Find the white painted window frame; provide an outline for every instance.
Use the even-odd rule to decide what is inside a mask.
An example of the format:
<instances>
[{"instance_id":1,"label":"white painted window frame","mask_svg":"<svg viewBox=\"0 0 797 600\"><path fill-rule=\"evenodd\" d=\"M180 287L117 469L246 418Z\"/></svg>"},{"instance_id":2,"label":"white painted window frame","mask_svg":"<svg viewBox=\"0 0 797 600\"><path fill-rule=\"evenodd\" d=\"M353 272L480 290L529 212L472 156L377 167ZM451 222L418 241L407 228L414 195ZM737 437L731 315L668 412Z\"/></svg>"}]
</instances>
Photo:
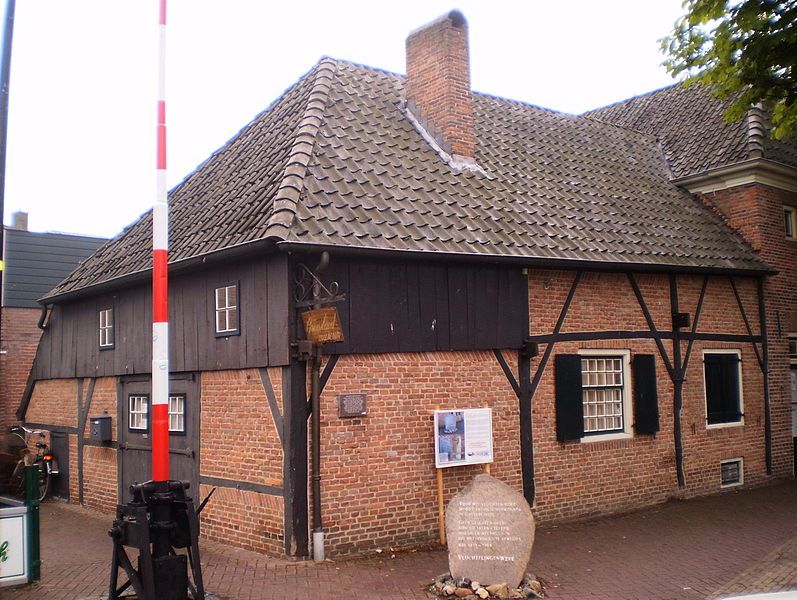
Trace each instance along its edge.
<instances>
[{"instance_id":1,"label":"white painted window frame","mask_svg":"<svg viewBox=\"0 0 797 600\"><path fill-rule=\"evenodd\" d=\"M720 485L721 489L727 489L742 486L744 483L744 461L743 457L737 457L733 458L725 459L720 461ZM722 483L722 465L735 462L739 462L739 482L730 483L726 484Z\"/></svg>"},{"instance_id":2,"label":"white painted window frame","mask_svg":"<svg viewBox=\"0 0 797 600\"><path fill-rule=\"evenodd\" d=\"M239 332L240 312L240 294L239 287L237 283L227 285L223 285L215 288L214 292L215 312L215 332L218 334L230 334ZM236 295L236 303L230 305L229 290L234 288ZM219 300L219 292L224 290L224 306L220 305ZM224 328L219 328L219 316L223 314ZM231 313L235 310L235 319L231 318Z\"/></svg>"},{"instance_id":3,"label":"white painted window frame","mask_svg":"<svg viewBox=\"0 0 797 600\"><path fill-rule=\"evenodd\" d=\"M115 343L114 330L114 316L112 306L98 311L99 337L99 348L113 348Z\"/></svg>"},{"instance_id":4,"label":"white painted window frame","mask_svg":"<svg viewBox=\"0 0 797 600\"><path fill-rule=\"evenodd\" d=\"M705 349L702 351L703 365L703 380L704 402L704 410L706 429L720 429L744 426L744 407L743 366L742 354L740 349ZM737 364L739 387L739 404L740 420L732 422L709 424L708 419L707 392L705 365L705 356L708 354L735 354L739 359Z\"/></svg>"},{"instance_id":5,"label":"white painted window frame","mask_svg":"<svg viewBox=\"0 0 797 600\"><path fill-rule=\"evenodd\" d=\"M787 339L789 343L793 342L797 343L797 332L792 332L787 334ZM789 361L791 366L797 366L797 355L792 356L789 352Z\"/></svg>"},{"instance_id":6,"label":"white painted window frame","mask_svg":"<svg viewBox=\"0 0 797 600\"><path fill-rule=\"evenodd\" d=\"M128 429L132 431L149 431L149 396L145 394L130 394L128 397ZM140 410L138 407L134 411L133 404L133 399L143 399L144 405L144 410ZM143 417L144 423L143 427L139 424L133 425L133 415L139 417Z\"/></svg>"},{"instance_id":7,"label":"white painted window frame","mask_svg":"<svg viewBox=\"0 0 797 600\"><path fill-rule=\"evenodd\" d=\"M797 207L785 204L783 205L784 217L784 233L787 240L797 240ZM791 226L791 236L786 229L786 219L788 216Z\"/></svg>"},{"instance_id":8,"label":"white painted window frame","mask_svg":"<svg viewBox=\"0 0 797 600\"><path fill-rule=\"evenodd\" d=\"M631 373L630 364L631 354L630 350L606 348L607 349L581 349L576 353L580 356L591 357L599 356L602 357L622 357L623 379L623 431L603 434L597 434L585 435L580 439L581 443L587 443L617 440L629 439L633 437L633 408L631 390Z\"/></svg>"},{"instance_id":9,"label":"white painted window frame","mask_svg":"<svg viewBox=\"0 0 797 600\"><path fill-rule=\"evenodd\" d=\"M186 416L186 395L181 393L179 394L169 394L168 413L168 429L170 433L179 433L184 434L186 431L186 424L185 420ZM172 427L172 418L177 416L182 417L182 428L177 429ZM172 401L177 400L176 404L178 404L177 410L172 410L173 406Z\"/></svg>"}]
</instances>

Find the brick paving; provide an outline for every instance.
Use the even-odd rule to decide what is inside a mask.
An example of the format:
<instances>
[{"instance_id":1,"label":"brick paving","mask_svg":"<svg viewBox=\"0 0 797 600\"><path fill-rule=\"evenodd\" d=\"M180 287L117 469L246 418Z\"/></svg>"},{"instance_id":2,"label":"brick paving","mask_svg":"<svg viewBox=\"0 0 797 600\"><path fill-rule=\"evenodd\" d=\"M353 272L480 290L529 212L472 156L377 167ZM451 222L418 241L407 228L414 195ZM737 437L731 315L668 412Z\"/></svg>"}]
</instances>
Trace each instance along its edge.
<instances>
[{"instance_id":1,"label":"brick paving","mask_svg":"<svg viewBox=\"0 0 797 600\"><path fill-rule=\"evenodd\" d=\"M797 589L797 483L789 482L775 486L662 505L630 514L539 528L530 567L546 583L549 598L606 600L718 598L733 594ZM234 600L286 600L341 596L351 600L427 600L423 585L447 568L444 551L425 551L391 554L388 548L382 554L321 564L275 559L209 542L202 545L203 570L208 591L220 598ZM0 592L1 600L95 600L106 594L111 545L106 533L112 519L72 506L49 502L42 506L42 581L36 585Z\"/></svg>"}]
</instances>

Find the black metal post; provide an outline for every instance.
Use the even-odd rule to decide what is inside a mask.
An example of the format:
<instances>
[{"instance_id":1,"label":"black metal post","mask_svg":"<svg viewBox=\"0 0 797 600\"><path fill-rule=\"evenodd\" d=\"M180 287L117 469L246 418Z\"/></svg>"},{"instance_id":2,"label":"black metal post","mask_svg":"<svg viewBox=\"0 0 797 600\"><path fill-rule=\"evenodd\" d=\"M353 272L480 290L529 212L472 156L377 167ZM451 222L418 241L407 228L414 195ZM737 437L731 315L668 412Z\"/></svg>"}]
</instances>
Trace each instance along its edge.
<instances>
[{"instance_id":1,"label":"black metal post","mask_svg":"<svg viewBox=\"0 0 797 600\"><path fill-rule=\"evenodd\" d=\"M312 406L311 423L312 449L312 482L313 504L313 556L316 563L325 560L324 535L321 506L321 483L320 462L321 458L320 445L320 394L321 388L320 379L321 357L322 346L314 343L311 362L311 402ZM329 265L329 253L323 252L315 271L316 277L313 284L313 308L318 310L321 306L320 302L321 288L320 281L316 278Z\"/></svg>"},{"instance_id":2,"label":"black metal post","mask_svg":"<svg viewBox=\"0 0 797 600\"><path fill-rule=\"evenodd\" d=\"M7 140L11 58L15 8L15 0L7 0L3 41L3 48L2 65L0 69L0 322L2 321L4 254L4 203L5 195ZM2 339L2 327L0 327L0 342Z\"/></svg>"}]
</instances>

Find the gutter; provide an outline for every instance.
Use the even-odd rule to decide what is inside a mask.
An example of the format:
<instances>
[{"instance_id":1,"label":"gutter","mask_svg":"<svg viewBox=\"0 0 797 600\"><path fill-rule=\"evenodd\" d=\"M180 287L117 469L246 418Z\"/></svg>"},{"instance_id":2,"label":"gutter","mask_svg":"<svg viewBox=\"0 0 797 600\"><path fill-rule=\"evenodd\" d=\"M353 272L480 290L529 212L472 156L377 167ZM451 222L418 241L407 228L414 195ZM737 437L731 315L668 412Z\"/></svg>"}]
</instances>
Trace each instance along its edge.
<instances>
[{"instance_id":1,"label":"gutter","mask_svg":"<svg viewBox=\"0 0 797 600\"><path fill-rule=\"evenodd\" d=\"M685 188L692 193L705 193L755 183L763 184L793 192L797 192L797 168L778 162L762 158L754 158L730 165L712 169L693 175L672 179L672 183Z\"/></svg>"},{"instance_id":2,"label":"gutter","mask_svg":"<svg viewBox=\"0 0 797 600\"><path fill-rule=\"evenodd\" d=\"M766 276L779 274L777 270L768 266L760 268L708 267L646 263L605 262L575 259L556 259L535 257L425 251L386 249L370 247L352 247L300 242L279 242L275 245L281 251L320 252L329 252L337 255L362 256L400 259L415 258L424 260L512 264L524 267L530 267L553 270L579 270L601 272L667 273L699 274L705 275Z\"/></svg>"}]
</instances>

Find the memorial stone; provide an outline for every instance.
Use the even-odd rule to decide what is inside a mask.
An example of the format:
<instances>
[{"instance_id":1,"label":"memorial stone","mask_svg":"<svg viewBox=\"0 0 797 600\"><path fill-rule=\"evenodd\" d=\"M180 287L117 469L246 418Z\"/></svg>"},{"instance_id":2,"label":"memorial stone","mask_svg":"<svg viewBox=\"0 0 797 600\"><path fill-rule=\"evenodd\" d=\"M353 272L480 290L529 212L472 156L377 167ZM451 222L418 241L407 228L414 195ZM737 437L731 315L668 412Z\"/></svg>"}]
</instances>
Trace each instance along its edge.
<instances>
[{"instance_id":1,"label":"memorial stone","mask_svg":"<svg viewBox=\"0 0 797 600\"><path fill-rule=\"evenodd\" d=\"M510 588L517 588L521 583L530 557L535 535L535 526L532 513L524 497L507 485L487 474L479 474L451 500L446 511L446 530L449 552L449 569L454 579L465 578L487 585L506 583Z\"/></svg>"}]
</instances>

